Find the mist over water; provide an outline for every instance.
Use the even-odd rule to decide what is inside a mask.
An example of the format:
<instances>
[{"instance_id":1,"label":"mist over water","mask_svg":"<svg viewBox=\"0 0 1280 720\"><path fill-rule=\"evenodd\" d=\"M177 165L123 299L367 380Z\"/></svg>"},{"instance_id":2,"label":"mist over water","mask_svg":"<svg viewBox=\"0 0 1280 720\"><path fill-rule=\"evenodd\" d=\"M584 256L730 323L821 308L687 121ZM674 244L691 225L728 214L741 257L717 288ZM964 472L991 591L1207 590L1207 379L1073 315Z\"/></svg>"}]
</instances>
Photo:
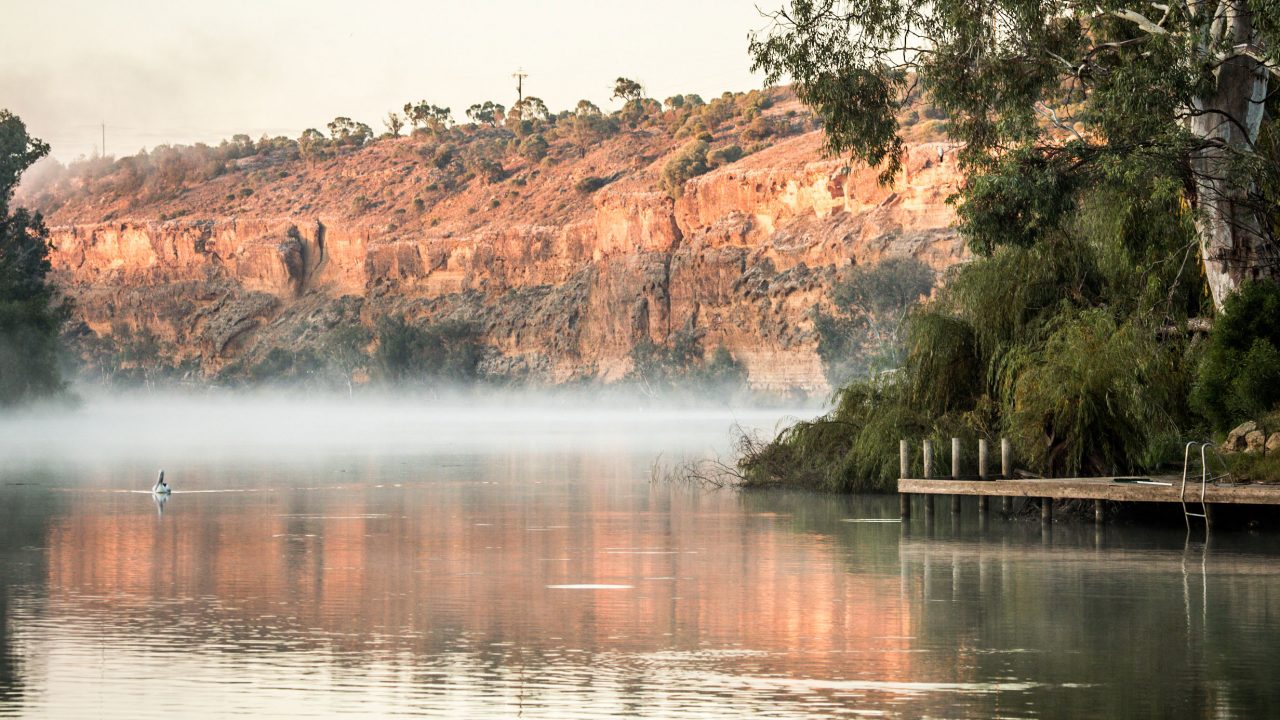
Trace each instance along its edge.
<instances>
[{"instance_id":1,"label":"mist over water","mask_svg":"<svg viewBox=\"0 0 1280 720\"><path fill-rule=\"evenodd\" d=\"M185 465L207 461L268 460L283 464L318 462L333 456L364 455L402 456L446 452L546 452L617 447L672 456L728 456L734 431L772 434L789 418L814 416L818 409L696 406L614 395L595 399L584 393L447 393L437 396L408 394L306 395L274 392L88 394L73 406L58 405L0 416L0 465L99 465L105 462L144 462L176 472Z\"/></svg>"},{"instance_id":2,"label":"mist over water","mask_svg":"<svg viewBox=\"0 0 1280 720\"><path fill-rule=\"evenodd\" d=\"M1171 531L1061 523L1052 528L971 514L897 522L897 498L712 490L651 480L654 460L729 456L735 427L771 434L784 417L816 415L813 410L659 406L650 401L537 395L323 398L268 395L167 395L88 397L75 408L47 408L0 419L0 718L370 718L823 717L1271 717L1280 711L1280 689L1269 672L1280 660L1280 549L1274 542L1222 533L1207 545ZM175 487L172 497L153 497L147 490L161 466Z\"/></svg>"}]
</instances>

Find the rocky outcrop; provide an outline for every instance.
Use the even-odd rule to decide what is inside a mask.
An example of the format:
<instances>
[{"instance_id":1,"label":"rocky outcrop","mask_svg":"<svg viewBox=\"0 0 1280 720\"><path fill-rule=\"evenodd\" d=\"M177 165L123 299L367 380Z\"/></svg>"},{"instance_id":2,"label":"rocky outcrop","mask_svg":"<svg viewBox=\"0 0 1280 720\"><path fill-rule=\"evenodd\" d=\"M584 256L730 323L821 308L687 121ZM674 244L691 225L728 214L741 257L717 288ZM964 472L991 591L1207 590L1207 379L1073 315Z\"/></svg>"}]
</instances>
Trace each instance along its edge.
<instances>
[{"instance_id":1,"label":"rocky outcrop","mask_svg":"<svg viewBox=\"0 0 1280 720\"><path fill-rule=\"evenodd\" d=\"M754 386L815 391L825 388L811 318L840 266L896 256L914 256L939 269L963 259L966 252L951 227L955 215L945 200L956 188L958 173L944 145L926 144L911 148L903 175L894 187L879 186L874 171L820 158L817 132L785 140L688 182L683 195L674 200L654 188L661 156L633 179L607 185L582 202L561 186L524 190L569 198L543 210L514 210L490 222L454 223L445 210L413 227L329 212L169 220L120 220L52 227L54 277L86 329L106 341L145 333L157 339L173 364L185 363L210 375L231 362L259 358L275 347L296 347L345 322L373 323L379 315L403 313L413 319L464 317L480 326L492 351L487 370L551 383L589 377L615 379L628 371L631 348L644 339L662 343L681 328L700 331L708 351L722 344L744 363ZM544 181L569 183L572 167Z\"/></svg>"}]
</instances>

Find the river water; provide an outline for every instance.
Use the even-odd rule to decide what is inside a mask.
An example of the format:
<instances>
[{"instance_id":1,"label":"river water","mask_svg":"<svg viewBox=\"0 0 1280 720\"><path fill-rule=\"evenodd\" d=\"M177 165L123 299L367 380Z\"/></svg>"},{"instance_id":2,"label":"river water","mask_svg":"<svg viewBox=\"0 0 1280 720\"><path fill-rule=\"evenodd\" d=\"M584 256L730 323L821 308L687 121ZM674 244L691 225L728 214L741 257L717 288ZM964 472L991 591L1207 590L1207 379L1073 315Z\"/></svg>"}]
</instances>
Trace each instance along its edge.
<instances>
[{"instance_id":1,"label":"river water","mask_svg":"<svg viewBox=\"0 0 1280 720\"><path fill-rule=\"evenodd\" d=\"M1280 549L1271 535L1242 532L1187 538L1182 530L1060 522L1045 532L1037 522L948 514L897 523L897 498L701 490L652 480L654 465L727 452L732 426L772 429L782 412L470 406L423 408L420 403L290 405L172 400L11 418L0 423L0 718L343 717L571 718L576 717L1240 717L1280 717ZM144 491L162 466L176 490L163 504Z\"/></svg>"}]
</instances>

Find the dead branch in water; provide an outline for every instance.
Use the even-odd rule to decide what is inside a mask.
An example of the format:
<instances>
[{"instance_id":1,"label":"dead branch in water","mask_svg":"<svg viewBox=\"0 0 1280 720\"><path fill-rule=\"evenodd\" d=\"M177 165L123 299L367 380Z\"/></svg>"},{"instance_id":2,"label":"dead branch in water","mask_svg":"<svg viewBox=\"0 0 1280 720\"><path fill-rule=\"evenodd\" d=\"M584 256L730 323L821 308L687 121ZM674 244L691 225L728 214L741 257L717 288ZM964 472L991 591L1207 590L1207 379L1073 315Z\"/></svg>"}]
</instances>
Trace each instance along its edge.
<instances>
[{"instance_id":1,"label":"dead branch in water","mask_svg":"<svg viewBox=\"0 0 1280 720\"><path fill-rule=\"evenodd\" d=\"M712 458L702 458L682 461L669 466L663 464L661 455L655 459L651 467L650 476L651 484L677 485L698 487L706 489L739 488L745 484L746 478L738 468L736 460L727 462L718 455ZM759 440L753 437L737 424L734 428L734 445L738 458L751 451L759 445Z\"/></svg>"}]
</instances>

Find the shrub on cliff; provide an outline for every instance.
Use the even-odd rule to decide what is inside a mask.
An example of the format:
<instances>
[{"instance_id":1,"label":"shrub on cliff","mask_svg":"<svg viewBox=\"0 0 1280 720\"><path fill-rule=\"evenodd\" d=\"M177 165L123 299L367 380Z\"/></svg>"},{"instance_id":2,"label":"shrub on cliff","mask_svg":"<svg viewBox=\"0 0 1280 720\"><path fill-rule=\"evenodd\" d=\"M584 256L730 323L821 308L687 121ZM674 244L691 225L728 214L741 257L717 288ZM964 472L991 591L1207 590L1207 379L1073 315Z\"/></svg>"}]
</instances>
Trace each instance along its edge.
<instances>
[{"instance_id":1,"label":"shrub on cliff","mask_svg":"<svg viewBox=\"0 0 1280 720\"><path fill-rule=\"evenodd\" d=\"M45 281L50 267L48 259L48 234L40 214L9 207L13 192L23 171L49 152L49 145L28 135L21 119L6 110L0 110L0 405L14 405L49 396L60 391L63 385L57 362L59 330L65 318L65 310L54 303L52 287Z\"/></svg>"},{"instance_id":2,"label":"shrub on cliff","mask_svg":"<svg viewBox=\"0 0 1280 720\"><path fill-rule=\"evenodd\" d=\"M532 163L540 161L547 156L549 144L541 134L531 134L520 141L518 148L518 152L520 156Z\"/></svg>"},{"instance_id":3,"label":"shrub on cliff","mask_svg":"<svg viewBox=\"0 0 1280 720\"><path fill-rule=\"evenodd\" d=\"M708 143L701 139L696 139L681 147L663 168L660 179L662 187L673 199L679 197L683 192L685 183L692 178L705 173L709 170L707 158L709 147Z\"/></svg>"},{"instance_id":4,"label":"shrub on cliff","mask_svg":"<svg viewBox=\"0 0 1280 720\"><path fill-rule=\"evenodd\" d=\"M686 329L674 333L664 345L646 338L635 344L631 352L632 368L626 377L627 382L635 384L645 393L652 396L667 395L673 392L708 393L715 397L726 398L745 387L747 378L745 367L723 346L718 346L709 358L704 355L701 332Z\"/></svg>"},{"instance_id":5,"label":"shrub on cliff","mask_svg":"<svg viewBox=\"0 0 1280 720\"><path fill-rule=\"evenodd\" d=\"M608 184L609 180L608 178L589 176L578 181L575 185L575 190L586 195L592 193Z\"/></svg>"},{"instance_id":6,"label":"shrub on cliff","mask_svg":"<svg viewBox=\"0 0 1280 720\"><path fill-rule=\"evenodd\" d=\"M476 381L479 376L479 363L483 354L479 332L472 324L462 321L451 320L422 326L411 324L402 317L384 317L377 322L375 331L377 343L373 356L373 364L379 380L394 383L464 384Z\"/></svg>"},{"instance_id":7,"label":"shrub on cliff","mask_svg":"<svg viewBox=\"0 0 1280 720\"><path fill-rule=\"evenodd\" d=\"M745 154L739 145L730 145L710 151L707 155L707 162L709 166L714 168L735 162Z\"/></svg>"}]
</instances>

